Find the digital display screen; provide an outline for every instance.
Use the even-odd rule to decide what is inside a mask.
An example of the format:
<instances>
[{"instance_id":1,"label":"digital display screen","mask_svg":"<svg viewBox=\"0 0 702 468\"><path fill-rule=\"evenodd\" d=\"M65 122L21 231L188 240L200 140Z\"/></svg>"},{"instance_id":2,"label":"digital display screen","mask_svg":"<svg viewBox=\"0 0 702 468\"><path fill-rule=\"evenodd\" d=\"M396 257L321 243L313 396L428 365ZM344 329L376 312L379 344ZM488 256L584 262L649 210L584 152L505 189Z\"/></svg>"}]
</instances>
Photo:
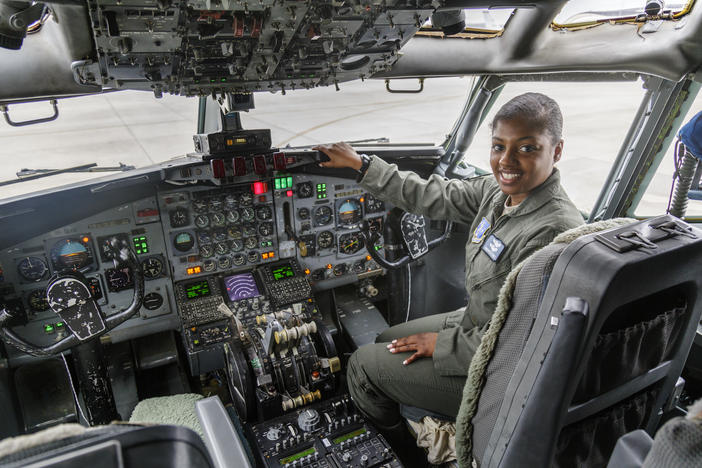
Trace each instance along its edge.
<instances>
[{"instance_id":1,"label":"digital display screen","mask_svg":"<svg viewBox=\"0 0 702 468\"><path fill-rule=\"evenodd\" d=\"M260 294L253 276L251 273L244 273L226 277L224 280L225 287L230 301L233 302L259 296Z\"/></svg>"},{"instance_id":2,"label":"digital display screen","mask_svg":"<svg viewBox=\"0 0 702 468\"><path fill-rule=\"evenodd\" d=\"M232 146L246 144L248 141L248 139L244 137L237 137L235 138L226 140L226 145L228 146Z\"/></svg>"},{"instance_id":3,"label":"digital display screen","mask_svg":"<svg viewBox=\"0 0 702 468\"><path fill-rule=\"evenodd\" d=\"M311 447L306 450L289 456L278 461L281 465L285 465L292 462L300 459L309 455L313 455L316 451L315 447Z\"/></svg>"},{"instance_id":4,"label":"digital display screen","mask_svg":"<svg viewBox=\"0 0 702 468\"><path fill-rule=\"evenodd\" d=\"M287 278L294 277L295 275L294 271L289 263L277 266L271 268L272 275L274 280L277 281L283 280Z\"/></svg>"},{"instance_id":5,"label":"digital display screen","mask_svg":"<svg viewBox=\"0 0 702 468\"><path fill-rule=\"evenodd\" d=\"M187 299L194 299L209 296L211 293L208 281L205 280L189 283L183 286L186 294Z\"/></svg>"},{"instance_id":6,"label":"digital display screen","mask_svg":"<svg viewBox=\"0 0 702 468\"><path fill-rule=\"evenodd\" d=\"M333 443L336 444L340 444L340 443L353 438L362 434L366 433L367 431L365 427L363 427L359 429L341 436L335 439L333 439Z\"/></svg>"}]
</instances>

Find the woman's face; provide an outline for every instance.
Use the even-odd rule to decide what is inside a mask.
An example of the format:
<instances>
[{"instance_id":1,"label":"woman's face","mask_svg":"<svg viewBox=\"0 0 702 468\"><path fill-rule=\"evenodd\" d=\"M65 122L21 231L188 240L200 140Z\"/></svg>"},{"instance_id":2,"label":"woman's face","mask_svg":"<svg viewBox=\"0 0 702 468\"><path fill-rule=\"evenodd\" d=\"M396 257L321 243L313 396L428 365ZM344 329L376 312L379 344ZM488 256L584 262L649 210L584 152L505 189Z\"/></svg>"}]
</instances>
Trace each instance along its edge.
<instances>
[{"instance_id":1,"label":"woman's face","mask_svg":"<svg viewBox=\"0 0 702 468\"><path fill-rule=\"evenodd\" d=\"M563 145L562 139L555 145L549 131L534 126L529 120L518 118L506 120L498 120L493 129L490 162L493 173L502 191L511 197L511 206L521 203L533 189L542 184L552 174L554 163L560 159Z\"/></svg>"}]
</instances>

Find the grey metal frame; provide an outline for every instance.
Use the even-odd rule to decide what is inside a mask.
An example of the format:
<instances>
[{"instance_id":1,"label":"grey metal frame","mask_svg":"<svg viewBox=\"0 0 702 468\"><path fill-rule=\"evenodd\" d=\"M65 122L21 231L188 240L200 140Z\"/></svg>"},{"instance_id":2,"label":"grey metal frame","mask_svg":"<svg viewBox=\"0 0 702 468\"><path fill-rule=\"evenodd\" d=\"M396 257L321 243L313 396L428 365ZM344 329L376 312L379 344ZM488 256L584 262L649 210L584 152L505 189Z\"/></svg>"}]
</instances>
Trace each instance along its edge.
<instances>
[{"instance_id":1,"label":"grey metal frame","mask_svg":"<svg viewBox=\"0 0 702 468\"><path fill-rule=\"evenodd\" d=\"M690 79L686 79L676 83L658 77L644 76L645 95L638 110L590 215L588 222L592 222L627 215L631 216L642 196L675 134L673 130L679 127L696 94L701 86Z\"/></svg>"}]
</instances>

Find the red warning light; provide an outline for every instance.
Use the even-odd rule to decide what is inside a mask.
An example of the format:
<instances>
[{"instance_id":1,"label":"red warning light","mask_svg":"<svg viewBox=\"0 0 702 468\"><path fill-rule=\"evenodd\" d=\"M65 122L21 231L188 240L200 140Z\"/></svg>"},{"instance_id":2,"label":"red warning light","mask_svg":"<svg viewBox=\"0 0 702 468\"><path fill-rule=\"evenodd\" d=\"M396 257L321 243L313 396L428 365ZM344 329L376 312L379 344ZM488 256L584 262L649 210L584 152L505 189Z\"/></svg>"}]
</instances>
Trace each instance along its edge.
<instances>
[{"instance_id":1,"label":"red warning light","mask_svg":"<svg viewBox=\"0 0 702 468\"><path fill-rule=\"evenodd\" d=\"M268 190L267 183L265 182L258 181L253 183L252 182L251 188L253 192L255 195L259 195L267 192Z\"/></svg>"},{"instance_id":2,"label":"red warning light","mask_svg":"<svg viewBox=\"0 0 702 468\"><path fill-rule=\"evenodd\" d=\"M210 163L213 175L216 179L221 179L226 177L224 161L221 159L212 159Z\"/></svg>"},{"instance_id":3,"label":"red warning light","mask_svg":"<svg viewBox=\"0 0 702 468\"><path fill-rule=\"evenodd\" d=\"M286 193L287 197L291 197L293 196L293 192L292 190L288 190Z\"/></svg>"}]
</instances>

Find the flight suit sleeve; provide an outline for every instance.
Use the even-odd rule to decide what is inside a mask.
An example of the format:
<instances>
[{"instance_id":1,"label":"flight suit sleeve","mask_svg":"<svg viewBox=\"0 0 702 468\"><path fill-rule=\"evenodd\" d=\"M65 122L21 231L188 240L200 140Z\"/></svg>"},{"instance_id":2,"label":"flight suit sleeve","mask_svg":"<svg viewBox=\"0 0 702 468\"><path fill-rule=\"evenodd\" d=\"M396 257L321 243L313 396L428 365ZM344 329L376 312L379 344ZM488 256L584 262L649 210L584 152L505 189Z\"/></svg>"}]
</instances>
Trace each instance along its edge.
<instances>
[{"instance_id":1,"label":"flight suit sleeve","mask_svg":"<svg viewBox=\"0 0 702 468\"><path fill-rule=\"evenodd\" d=\"M373 155L370 164L363 178L360 182L361 186L376 196L393 204L411 213L424 215L436 220L449 220L471 224L479 209L484 193L487 188L485 176L469 180L446 179L437 175L432 175L426 180L411 171L399 171L396 165L390 164Z\"/></svg>"}]
</instances>

